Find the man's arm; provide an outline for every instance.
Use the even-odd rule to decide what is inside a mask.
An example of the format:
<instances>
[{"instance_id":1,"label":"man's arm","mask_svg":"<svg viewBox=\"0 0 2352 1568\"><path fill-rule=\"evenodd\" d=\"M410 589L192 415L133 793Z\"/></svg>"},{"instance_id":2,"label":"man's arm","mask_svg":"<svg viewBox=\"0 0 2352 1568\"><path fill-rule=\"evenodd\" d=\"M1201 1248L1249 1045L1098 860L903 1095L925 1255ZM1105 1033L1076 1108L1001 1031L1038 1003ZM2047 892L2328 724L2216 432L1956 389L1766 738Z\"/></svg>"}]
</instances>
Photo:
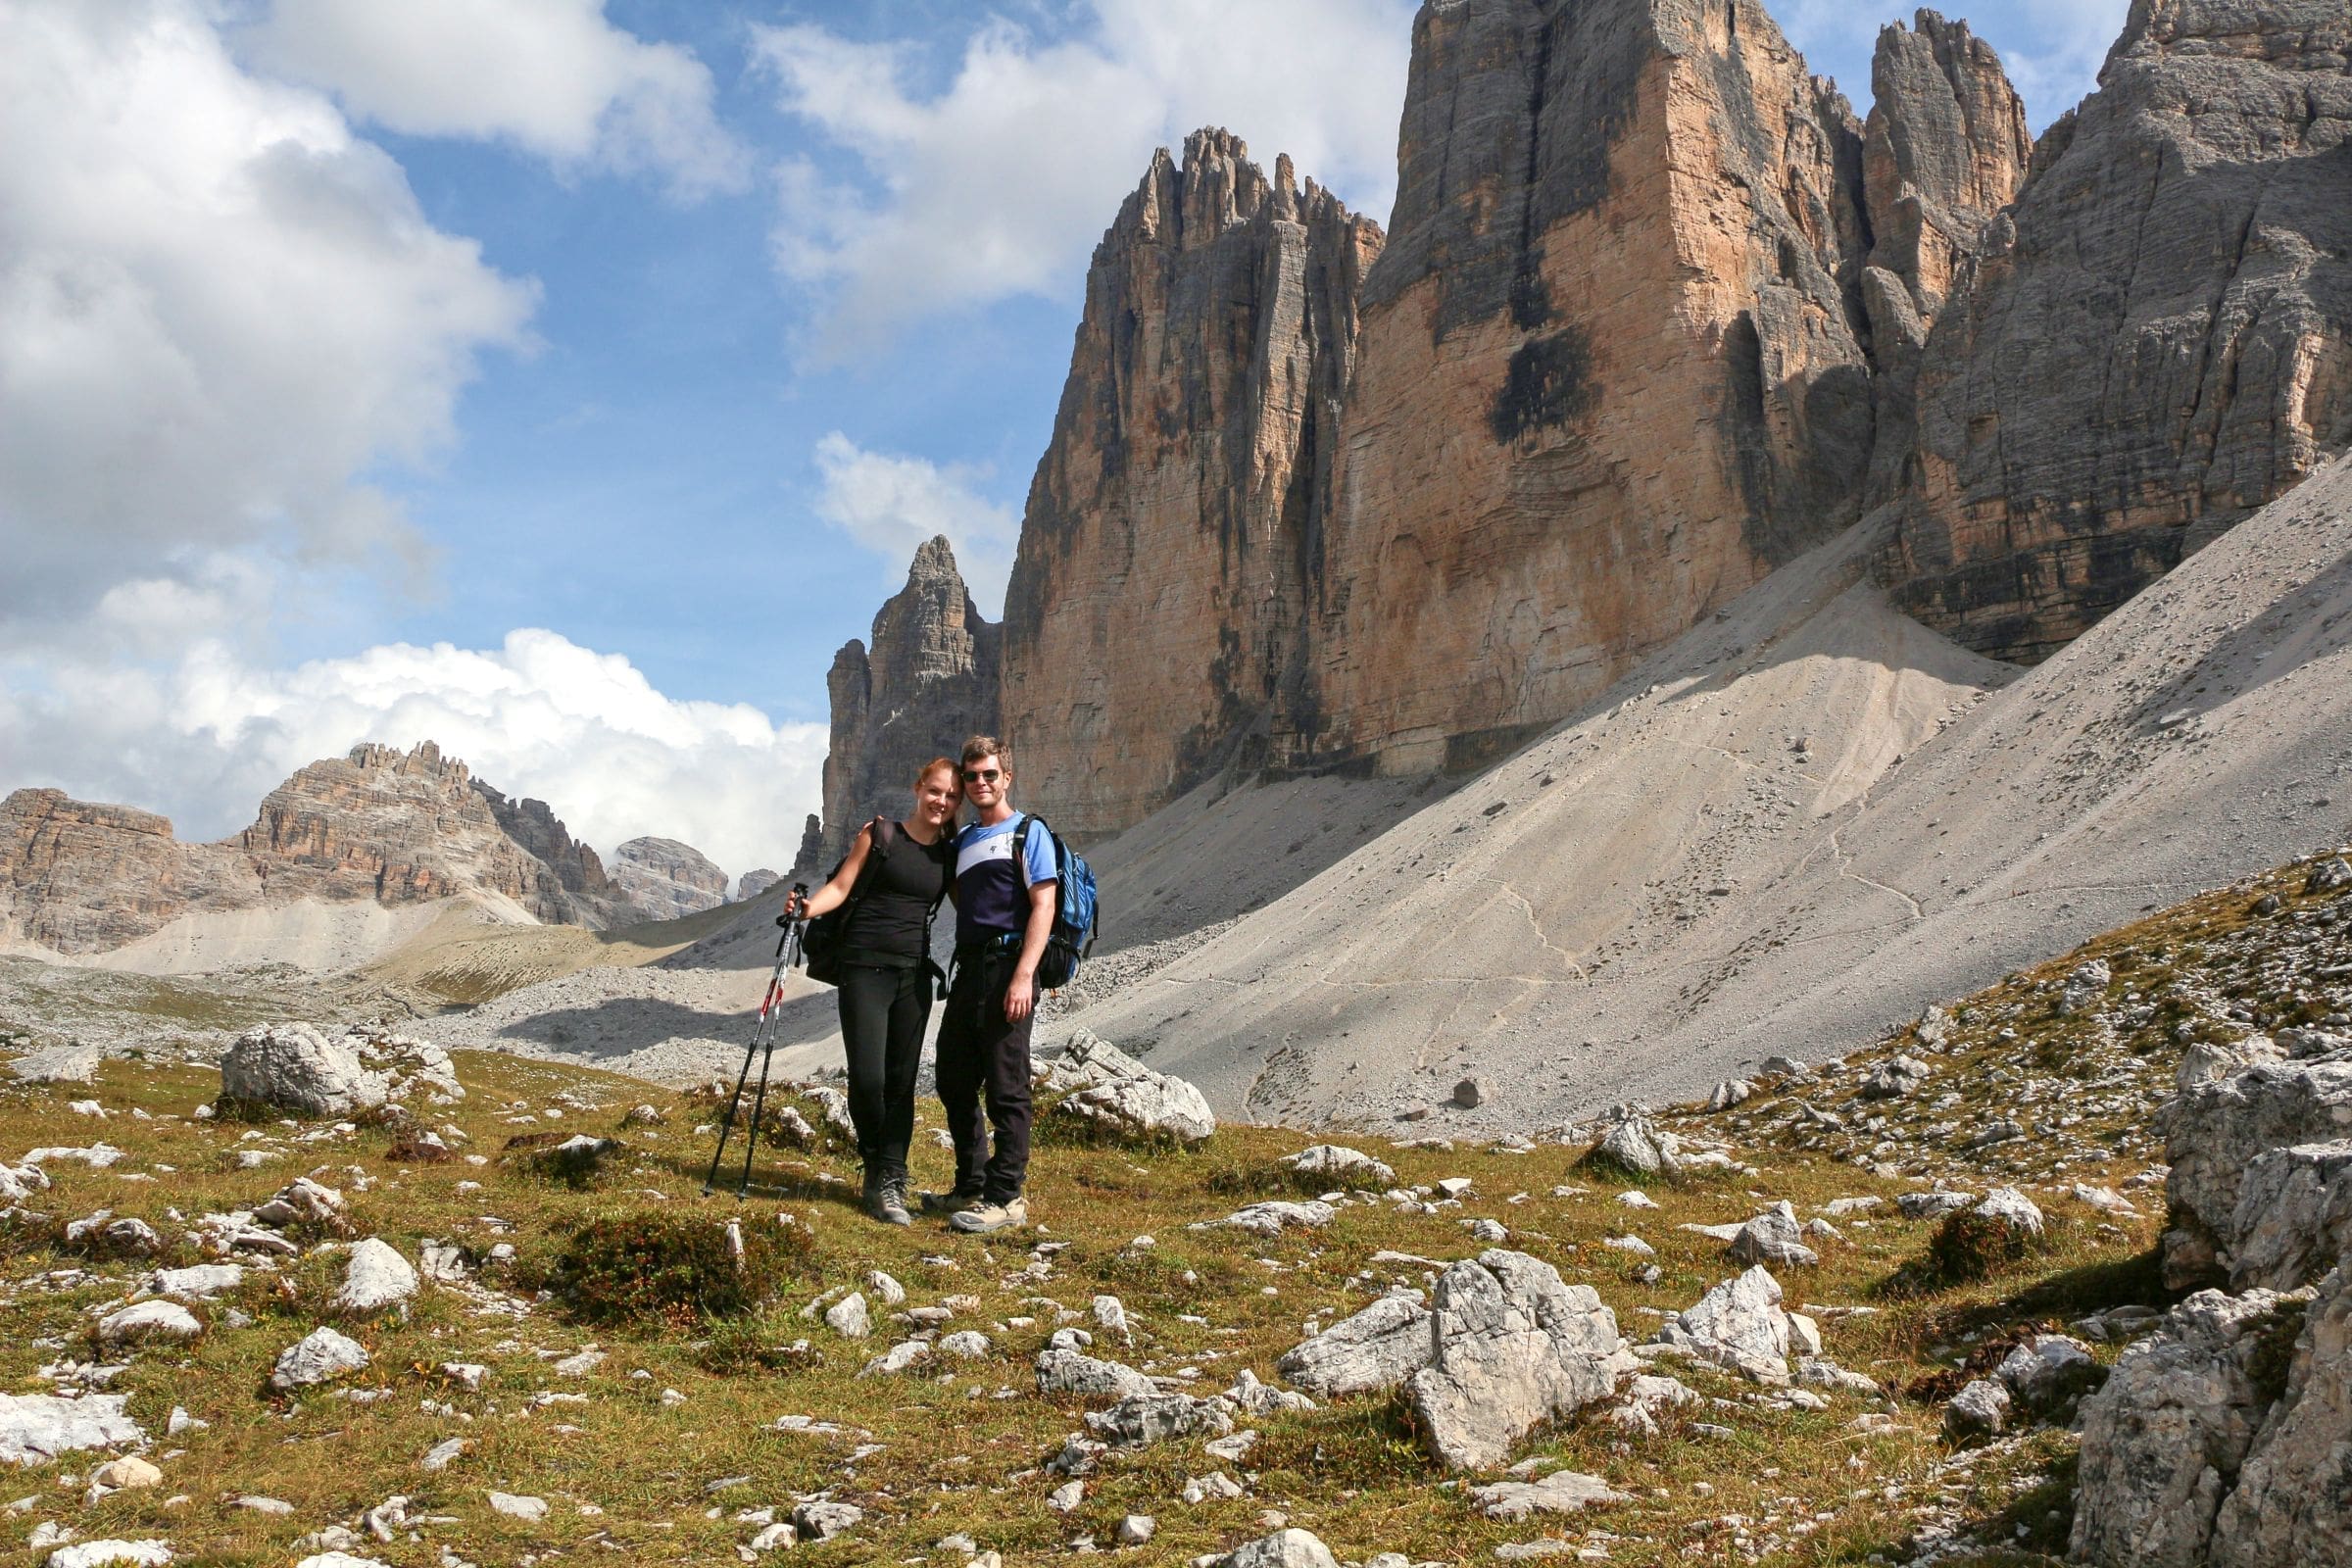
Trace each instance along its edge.
<instances>
[{"instance_id":1,"label":"man's arm","mask_svg":"<svg viewBox=\"0 0 2352 1568\"><path fill-rule=\"evenodd\" d=\"M1017 1023L1030 1015L1035 1004L1035 976L1053 927L1056 913L1057 882L1052 879L1031 883L1027 889L1030 906L1019 956L1005 995L1004 1010L1007 1021Z\"/></svg>"}]
</instances>

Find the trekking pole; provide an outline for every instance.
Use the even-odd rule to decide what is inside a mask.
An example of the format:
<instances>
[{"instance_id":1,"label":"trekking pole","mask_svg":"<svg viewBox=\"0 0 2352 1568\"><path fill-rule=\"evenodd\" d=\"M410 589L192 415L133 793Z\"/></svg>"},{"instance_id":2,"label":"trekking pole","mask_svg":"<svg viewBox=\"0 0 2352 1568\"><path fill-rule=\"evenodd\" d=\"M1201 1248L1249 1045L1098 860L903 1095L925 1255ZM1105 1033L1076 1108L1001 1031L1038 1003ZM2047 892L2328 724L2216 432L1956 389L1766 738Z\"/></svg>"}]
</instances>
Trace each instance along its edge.
<instances>
[{"instance_id":1,"label":"trekking pole","mask_svg":"<svg viewBox=\"0 0 2352 1568\"><path fill-rule=\"evenodd\" d=\"M721 1135L702 1190L704 1197L711 1195L739 1106L741 1095L755 1054L762 1056L762 1070L752 1125L747 1134L744 1173L737 1195L740 1200L747 1191L759 1117L761 1112L773 1047L773 1023L782 1000L785 971L801 962L805 917L777 916L777 924L783 928L770 979L759 1011L758 1021L721 1126ZM795 883L787 906L806 906L808 892L805 884Z\"/></svg>"}]
</instances>

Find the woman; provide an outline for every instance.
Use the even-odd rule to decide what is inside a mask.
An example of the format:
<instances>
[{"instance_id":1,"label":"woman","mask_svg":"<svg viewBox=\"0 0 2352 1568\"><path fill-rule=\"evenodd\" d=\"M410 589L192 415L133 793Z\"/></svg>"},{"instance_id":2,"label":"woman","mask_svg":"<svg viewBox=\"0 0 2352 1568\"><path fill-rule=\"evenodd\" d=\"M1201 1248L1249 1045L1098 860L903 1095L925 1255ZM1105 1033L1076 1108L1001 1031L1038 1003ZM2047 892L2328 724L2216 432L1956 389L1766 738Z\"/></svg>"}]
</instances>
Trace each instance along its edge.
<instances>
[{"instance_id":1,"label":"woman","mask_svg":"<svg viewBox=\"0 0 2352 1568\"><path fill-rule=\"evenodd\" d=\"M963 799L956 762L938 757L917 773L913 815L895 824L879 816L860 830L839 869L797 912L813 917L849 905L837 1000L849 1073L849 1103L863 1166L862 1204L869 1215L887 1224L908 1225L906 1157L911 1139L917 1071L933 991L929 942L931 919L952 883L954 821Z\"/></svg>"}]
</instances>

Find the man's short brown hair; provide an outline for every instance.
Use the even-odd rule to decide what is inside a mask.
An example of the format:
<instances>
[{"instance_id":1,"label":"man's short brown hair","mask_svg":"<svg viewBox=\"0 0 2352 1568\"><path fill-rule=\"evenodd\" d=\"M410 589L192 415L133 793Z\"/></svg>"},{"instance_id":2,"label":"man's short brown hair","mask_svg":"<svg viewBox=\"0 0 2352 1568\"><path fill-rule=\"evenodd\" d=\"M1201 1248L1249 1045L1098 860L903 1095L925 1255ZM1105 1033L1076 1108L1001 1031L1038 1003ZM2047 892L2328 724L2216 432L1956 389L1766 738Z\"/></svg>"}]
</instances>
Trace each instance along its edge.
<instances>
[{"instance_id":1,"label":"man's short brown hair","mask_svg":"<svg viewBox=\"0 0 2352 1568\"><path fill-rule=\"evenodd\" d=\"M1008 774L1012 771L1012 759L1009 749L996 737L984 735L973 735L965 741L960 752L960 763L965 767L992 757L998 759L1004 771Z\"/></svg>"}]
</instances>

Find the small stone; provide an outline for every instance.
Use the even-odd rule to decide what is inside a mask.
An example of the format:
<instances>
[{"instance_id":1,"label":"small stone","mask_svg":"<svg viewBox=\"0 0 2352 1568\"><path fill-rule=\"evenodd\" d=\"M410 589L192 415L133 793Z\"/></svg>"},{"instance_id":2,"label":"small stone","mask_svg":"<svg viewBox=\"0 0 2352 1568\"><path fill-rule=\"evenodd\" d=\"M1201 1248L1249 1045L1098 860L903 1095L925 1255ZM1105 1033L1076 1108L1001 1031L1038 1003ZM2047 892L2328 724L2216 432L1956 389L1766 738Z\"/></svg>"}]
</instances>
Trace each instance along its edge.
<instances>
[{"instance_id":1,"label":"small stone","mask_svg":"<svg viewBox=\"0 0 2352 1568\"><path fill-rule=\"evenodd\" d=\"M1452 1091L1451 1102L1458 1108L1475 1109L1489 1098L1488 1090L1479 1078L1472 1076L1459 1080Z\"/></svg>"},{"instance_id":2,"label":"small stone","mask_svg":"<svg viewBox=\"0 0 2352 1568\"><path fill-rule=\"evenodd\" d=\"M135 1455L125 1455L101 1466L90 1474L91 1484L119 1491L151 1488L161 1484L164 1479L162 1471L146 1460Z\"/></svg>"},{"instance_id":3,"label":"small stone","mask_svg":"<svg viewBox=\"0 0 2352 1568\"><path fill-rule=\"evenodd\" d=\"M1123 1517L1114 1531L1114 1539L1120 1545L1139 1545L1151 1540L1156 1529L1154 1518L1147 1515L1130 1514Z\"/></svg>"},{"instance_id":4,"label":"small stone","mask_svg":"<svg viewBox=\"0 0 2352 1568\"><path fill-rule=\"evenodd\" d=\"M120 1309L100 1321L97 1332L100 1340L111 1345L145 1343L153 1341L185 1342L196 1338L203 1333L203 1324L184 1306L170 1300L152 1299Z\"/></svg>"},{"instance_id":5,"label":"small stone","mask_svg":"<svg viewBox=\"0 0 2352 1568\"><path fill-rule=\"evenodd\" d=\"M813 1543L824 1542L853 1528L862 1520L863 1512L858 1506L844 1502L820 1499L802 1503L795 1507L792 1522L801 1540Z\"/></svg>"},{"instance_id":6,"label":"small stone","mask_svg":"<svg viewBox=\"0 0 2352 1568\"><path fill-rule=\"evenodd\" d=\"M1534 1483L1506 1482L1474 1488L1471 1494L1489 1518L1510 1521L1526 1519L1531 1513L1573 1513L1589 1506L1628 1500L1627 1494L1614 1490L1602 1478L1563 1469Z\"/></svg>"},{"instance_id":7,"label":"small stone","mask_svg":"<svg viewBox=\"0 0 2352 1568\"><path fill-rule=\"evenodd\" d=\"M1239 1546L1224 1559L1224 1568L1338 1568L1335 1558L1319 1538L1306 1531L1294 1528L1284 1528Z\"/></svg>"},{"instance_id":8,"label":"small stone","mask_svg":"<svg viewBox=\"0 0 2352 1568\"><path fill-rule=\"evenodd\" d=\"M827 1309L823 1315L826 1323L835 1333L846 1338L864 1338L871 1332L870 1315L862 1293L854 1292Z\"/></svg>"},{"instance_id":9,"label":"small stone","mask_svg":"<svg viewBox=\"0 0 2352 1568\"><path fill-rule=\"evenodd\" d=\"M46 1568L164 1568L174 1561L170 1544L160 1540L104 1540L60 1546L46 1557Z\"/></svg>"},{"instance_id":10,"label":"small stone","mask_svg":"<svg viewBox=\"0 0 2352 1568\"><path fill-rule=\"evenodd\" d=\"M1980 1379L1967 1384L1948 1404L1945 1414L1945 1428L1956 1438L1996 1436L2004 1429L2011 1406L2011 1397L2007 1389L1995 1380Z\"/></svg>"},{"instance_id":11,"label":"small stone","mask_svg":"<svg viewBox=\"0 0 2352 1568\"><path fill-rule=\"evenodd\" d=\"M545 1517L550 1505L541 1497L509 1494L494 1490L487 1493L488 1504L499 1514L527 1521L537 1521Z\"/></svg>"},{"instance_id":12,"label":"small stone","mask_svg":"<svg viewBox=\"0 0 2352 1568\"><path fill-rule=\"evenodd\" d=\"M349 1316L366 1316L407 1302L420 1289L418 1273L395 1248L375 1236L355 1243L349 1253L343 1282L332 1300L335 1309Z\"/></svg>"},{"instance_id":13,"label":"small stone","mask_svg":"<svg viewBox=\"0 0 2352 1568\"><path fill-rule=\"evenodd\" d=\"M331 1329L322 1326L279 1354L269 1383L281 1392L327 1382L369 1366L370 1358L364 1347Z\"/></svg>"}]
</instances>

